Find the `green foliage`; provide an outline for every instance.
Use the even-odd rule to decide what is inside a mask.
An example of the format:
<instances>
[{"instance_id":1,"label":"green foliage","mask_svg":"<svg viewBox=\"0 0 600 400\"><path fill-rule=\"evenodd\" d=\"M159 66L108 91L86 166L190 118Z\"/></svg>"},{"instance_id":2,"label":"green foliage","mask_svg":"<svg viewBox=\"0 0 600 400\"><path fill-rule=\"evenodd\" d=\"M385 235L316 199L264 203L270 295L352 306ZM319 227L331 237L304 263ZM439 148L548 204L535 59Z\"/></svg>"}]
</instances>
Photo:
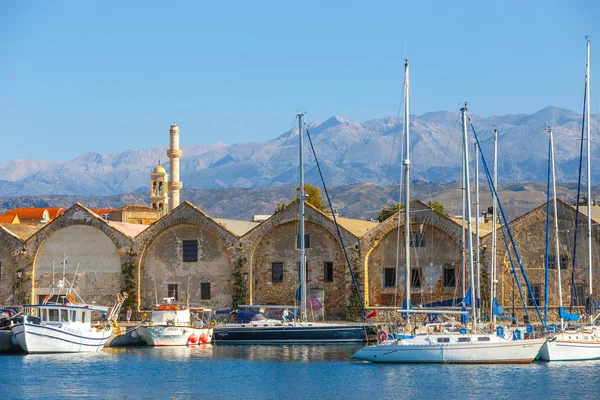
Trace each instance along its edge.
<instances>
[{"instance_id":1,"label":"green foliage","mask_svg":"<svg viewBox=\"0 0 600 400\"><path fill-rule=\"evenodd\" d=\"M444 207L443 203L440 202L435 200L431 200L426 204L430 207L441 214L447 216L447 215L444 211Z\"/></svg>"},{"instance_id":2,"label":"green foliage","mask_svg":"<svg viewBox=\"0 0 600 400\"><path fill-rule=\"evenodd\" d=\"M393 205L388 207L389 206L384 206L383 208L380 212L377 218L379 222L382 222L386 220L393 215L404 209L404 204L397 203Z\"/></svg>"},{"instance_id":3,"label":"green foliage","mask_svg":"<svg viewBox=\"0 0 600 400\"><path fill-rule=\"evenodd\" d=\"M127 254L127 258L123 266L123 281L122 292L127 293L128 296L123 303L121 310L121 314L125 315L128 307L133 307L136 305L137 295L137 259L138 255L131 249Z\"/></svg>"},{"instance_id":4,"label":"green foliage","mask_svg":"<svg viewBox=\"0 0 600 400\"><path fill-rule=\"evenodd\" d=\"M347 310L346 316L348 321L354 321L362 319L363 316L362 311L362 307L358 296L352 285L352 290L349 296L349 300Z\"/></svg>"},{"instance_id":5,"label":"green foliage","mask_svg":"<svg viewBox=\"0 0 600 400\"><path fill-rule=\"evenodd\" d=\"M310 185L311 184L305 184L304 187L305 194L307 195L306 203L310 204L314 207L323 212L327 211L328 207L324 201L321 193L319 187ZM278 202L274 211L276 213L284 209L288 204ZM296 189L296 194L291 200L290 198L290 203L298 199L299 197L299 186Z\"/></svg>"},{"instance_id":6,"label":"green foliage","mask_svg":"<svg viewBox=\"0 0 600 400\"><path fill-rule=\"evenodd\" d=\"M275 213L277 213L283 210L288 205L285 203L281 203L277 202L274 212Z\"/></svg>"},{"instance_id":7,"label":"green foliage","mask_svg":"<svg viewBox=\"0 0 600 400\"><path fill-rule=\"evenodd\" d=\"M233 274L234 282L232 294L232 306L235 310L240 304L244 304L247 302L246 295L246 286L247 282L244 278L244 272L243 274L244 266L244 260L239 257L235 264Z\"/></svg>"}]
</instances>

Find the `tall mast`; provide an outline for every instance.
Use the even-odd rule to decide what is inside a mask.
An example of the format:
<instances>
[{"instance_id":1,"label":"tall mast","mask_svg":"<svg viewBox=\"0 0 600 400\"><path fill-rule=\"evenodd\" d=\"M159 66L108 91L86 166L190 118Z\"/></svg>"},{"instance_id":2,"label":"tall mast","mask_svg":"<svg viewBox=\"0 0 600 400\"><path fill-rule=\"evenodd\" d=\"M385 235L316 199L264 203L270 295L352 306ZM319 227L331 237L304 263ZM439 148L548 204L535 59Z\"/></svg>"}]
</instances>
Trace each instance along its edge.
<instances>
[{"instance_id":1,"label":"tall mast","mask_svg":"<svg viewBox=\"0 0 600 400\"><path fill-rule=\"evenodd\" d=\"M557 280L559 299L559 307L563 306L562 288L561 277L561 266L562 264L560 256L559 234L558 223L557 203L556 190L555 164L554 153L554 148L553 133L552 129L549 127L545 129L549 132L550 144L551 171L552 185L554 208L553 206L555 239L555 251L557 263ZM564 320L561 316L561 331L564 327Z\"/></svg>"},{"instance_id":2,"label":"tall mast","mask_svg":"<svg viewBox=\"0 0 600 400\"><path fill-rule=\"evenodd\" d=\"M492 193L492 261L490 279L490 309L491 321L494 325L496 322L496 317L494 313L494 298L496 297L495 288L497 262L496 258L497 248L497 197ZM497 173L497 144L498 134L497 129L494 129L493 142L493 183L494 189L496 194L498 190Z\"/></svg>"},{"instance_id":3,"label":"tall mast","mask_svg":"<svg viewBox=\"0 0 600 400\"><path fill-rule=\"evenodd\" d=\"M465 172L464 161L465 153L463 147L462 152L462 158L463 162L461 168L461 190L462 200L461 229L462 234L461 241L462 248L461 251L461 263L462 285L462 297L464 298L466 294L466 259L465 255L466 249L465 219Z\"/></svg>"},{"instance_id":4,"label":"tall mast","mask_svg":"<svg viewBox=\"0 0 600 400\"><path fill-rule=\"evenodd\" d=\"M468 142L466 114L468 109L465 103L465 107L461 108L463 127L463 138L464 160L463 160L465 175L465 198L466 216L465 221L467 225L467 242L469 271L469 280L472 300L471 303L471 311L474 328L476 325L476 306L474 296L474 273L472 243L471 208L470 199L469 176L469 161Z\"/></svg>"},{"instance_id":5,"label":"tall mast","mask_svg":"<svg viewBox=\"0 0 600 400\"><path fill-rule=\"evenodd\" d=\"M592 302L593 293L592 270L592 245L591 222L591 201L592 203L591 194L591 167L590 158L591 154L590 125L590 93L589 88L590 84L589 80L590 74L590 41L588 36L587 41L587 51L586 74L586 117L585 115L587 130L587 140L586 138L587 146L587 218L588 222L587 226L588 246L588 268L589 290L589 295L590 305ZM590 313L590 322L593 322L593 313Z\"/></svg>"},{"instance_id":6,"label":"tall mast","mask_svg":"<svg viewBox=\"0 0 600 400\"><path fill-rule=\"evenodd\" d=\"M305 220L304 222L305 212L304 201L306 196L304 190L304 176L303 153L303 113L298 113L299 127L299 169L300 179L299 202L299 238L298 255L299 265L300 287L300 317L301 321L306 322L306 282L305 239Z\"/></svg>"},{"instance_id":7,"label":"tall mast","mask_svg":"<svg viewBox=\"0 0 600 400\"><path fill-rule=\"evenodd\" d=\"M405 306L407 310L410 309L411 270L410 255L410 135L409 128L410 124L409 117L409 67L408 60L405 60L405 99L404 116L405 132L404 155L403 166L404 164L404 177L405 191L404 195L405 203L405 247L405 296L406 302ZM406 312L407 318L406 316L407 322L410 318L410 314Z\"/></svg>"},{"instance_id":8,"label":"tall mast","mask_svg":"<svg viewBox=\"0 0 600 400\"><path fill-rule=\"evenodd\" d=\"M476 253L476 270L477 278L476 280L477 284L476 297L473 298L475 302L481 301L481 285L480 262L480 246L479 217L480 213L479 190L479 166L478 147L475 141L475 161L475 171L476 193L476 215L475 219L476 229L476 243L475 247ZM477 317L479 321L481 317L481 308L479 304L475 304L477 305Z\"/></svg>"}]
</instances>

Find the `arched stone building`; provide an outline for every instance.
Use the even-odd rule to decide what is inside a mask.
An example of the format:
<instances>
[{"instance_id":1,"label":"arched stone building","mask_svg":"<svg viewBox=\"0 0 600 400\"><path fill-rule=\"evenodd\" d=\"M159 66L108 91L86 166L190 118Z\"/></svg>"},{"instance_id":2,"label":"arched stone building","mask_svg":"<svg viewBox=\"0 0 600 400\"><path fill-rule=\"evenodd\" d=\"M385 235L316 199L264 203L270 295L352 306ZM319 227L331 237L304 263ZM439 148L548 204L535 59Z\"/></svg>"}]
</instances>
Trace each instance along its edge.
<instances>
[{"instance_id":1,"label":"arched stone building","mask_svg":"<svg viewBox=\"0 0 600 400\"><path fill-rule=\"evenodd\" d=\"M25 283L29 281L29 276L26 270L21 266L25 264L24 258L26 254L25 247L25 240L36 231L36 228L24 225L14 224L0 224L0 305L14 305L21 304L27 297L27 286ZM19 279L17 271L21 270L21 279ZM22 295L20 300L18 295Z\"/></svg>"},{"instance_id":2,"label":"arched stone building","mask_svg":"<svg viewBox=\"0 0 600 400\"><path fill-rule=\"evenodd\" d=\"M411 300L413 304L427 304L462 297L461 240L462 227L449 218L438 212L419 200L413 200L411 204L411 231L414 235L411 239ZM405 297L404 252L404 216L401 212L399 221L397 213L361 237L362 261L364 272L365 305L369 307L401 305ZM400 225L400 247L398 247L398 235ZM399 248L398 269L396 261Z\"/></svg>"},{"instance_id":3,"label":"arched stone building","mask_svg":"<svg viewBox=\"0 0 600 400\"><path fill-rule=\"evenodd\" d=\"M135 238L134 252L138 255L138 307L145 309L152 308L156 302L165 297L175 297L177 301L197 306L209 307L213 309L231 307L232 301L233 275L234 265L237 259L238 237L233 233L190 203L185 201L179 206L145 230Z\"/></svg>"},{"instance_id":4,"label":"arched stone building","mask_svg":"<svg viewBox=\"0 0 600 400\"><path fill-rule=\"evenodd\" d=\"M299 201L297 200L240 238L245 262L245 270L248 274L247 289L248 303L264 305L293 305L296 298L296 292L299 286L299 271L297 246L299 242L298 230L299 226ZM354 290L348 268L335 225L332 219L307 203L305 207L305 226L306 244L308 316L323 317L328 318L345 316L349 305L349 297ZM342 226L341 231L345 247L354 271L357 272L358 258L358 238Z\"/></svg>"},{"instance_id":5,"label":"arched stone building","mask_svg":"<svg viewBox=\"0 0 600 400\"><path fill-rule=\"evenodd\" d=\"M540 308L544 308L545 257L546 204L544 204L509 223L520 257L533 290L533 297ZM504 315L511 316L514 304L515 316L522 321L525 314L519 292L520 285L532 322L539 321L532 301L513 251L510 252L517 272L518 285L514 279L509 257L500 228L498 228L497 239L497 269L498 273L497 302L506 309ZM574 207L558 199L557 206L561 263L561 278L564 307L568 309L571 299L571 274L572 270L576 211ZM585 206L580 208L578 223L578 230L574 294L573 298L575 310L580 313L585 311L583 307L588 296L588 261L587 216L581 211L586 211ZM551 228L549 244L550 265L549 278L549 320L558 321L558 263L555 257L555 243L553 208L551 201ZM600 282L600 232L597 221L592 220L592 255L594 296L598 299L598 289ZM491 233L483 238L485 268L489 271L491 266Z\"/></svg>"},{"instance_id":6,"label":"arched stone building","mask_svg":"<svg viewBox=\"0 0 600 400\"><path fill-rule=\"evenodd\" d=\"M132 239L77 202L61 215L32 235L25 243L26 261L29 267L26 272L32 276L30 295L31 301L37 302L51 292L52 284L57 285L63 278L63 271L66 271L65 277L73 286L76 292L73 296L79 301L83 301L89 304L95 303L105 305L113 303L118 292L122 291L123 281L122 266L127 261L128 253L132 246ZM62 264L66 256L67 264Z\"/></svg>"}]
</instances>

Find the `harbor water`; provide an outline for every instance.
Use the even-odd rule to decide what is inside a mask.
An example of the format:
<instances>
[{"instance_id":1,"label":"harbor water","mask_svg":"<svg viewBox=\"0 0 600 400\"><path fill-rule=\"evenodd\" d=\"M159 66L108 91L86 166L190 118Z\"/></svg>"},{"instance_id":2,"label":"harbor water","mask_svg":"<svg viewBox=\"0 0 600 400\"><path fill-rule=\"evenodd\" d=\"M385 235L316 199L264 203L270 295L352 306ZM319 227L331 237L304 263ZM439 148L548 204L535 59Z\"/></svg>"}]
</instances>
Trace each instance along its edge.
<instances>
[{"instance_id":1,"label":"harbor water","mask_svg":"<svg viewBox=\"0 0 600 400\"><path fill-rule=\"evenodd\" d=\"M0 399L23 398L112 398L141 399L159 398L182 399L194 398L225 399L237 398L254 399L383 399L413 398L435 399L464 398L595 399L600 398L600 361L543 363L539 362L527 365L422 365L374 364L350 361L349 356L361 347L356 345L335 345L315 346L297 345L275 346L256 345L240 346L216 345L203 345L194 347L153 348L145 347L109 348L97 353L34 355L0 355L0 369L3 378L0 387Z\"/></svg>"}]
</instances>

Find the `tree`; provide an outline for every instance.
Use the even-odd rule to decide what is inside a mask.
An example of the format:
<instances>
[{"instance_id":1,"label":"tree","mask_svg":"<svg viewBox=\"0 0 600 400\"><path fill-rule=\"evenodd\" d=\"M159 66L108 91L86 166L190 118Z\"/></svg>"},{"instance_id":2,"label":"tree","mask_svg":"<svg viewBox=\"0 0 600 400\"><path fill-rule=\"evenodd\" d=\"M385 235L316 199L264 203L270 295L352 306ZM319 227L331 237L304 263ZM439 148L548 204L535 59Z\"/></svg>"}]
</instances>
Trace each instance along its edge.
<instances>
[{"instance_id":1,"label":"tree","mask_svg":"<svg viewBox=\"0 0 600 400\"><path fill-rule=\"evenodd\" d=\"M447 216L447 215L444 211L444 205L440 202L435 200L431 200L426 204L430 207L441 214Z\"/></svg>"},{"instance_id":2,"label":"tree","mask_svg":"<svg viewBox=\"0 0 600 400\"><path fill-rule=\"evenodd\" d=\"M319 187L310 185L311 184L305 184L304 187L305 195L307 195L306 203L310 204L314 207L321 211L325 212L328 208L324 201L320 191ZM274 212L276 213L284 209L289 204L277 202ZM290 203L298 199L299 197L299 186L296 189L296 196L290 199Z\"/></svg>"},{"instance_id":3,"label":"tree","mask_svg":"<svg viewBox=\"0 0 600 400\"><path fill-rule=\"evenodd\" d=\"M404 204L397 203L393 205L388 207L389 206L384 206L382 210L380 212L377 218L379 222L383 222L384 221L401 210L405 209L404 208Z\"/></svg>"}]
</instances>

